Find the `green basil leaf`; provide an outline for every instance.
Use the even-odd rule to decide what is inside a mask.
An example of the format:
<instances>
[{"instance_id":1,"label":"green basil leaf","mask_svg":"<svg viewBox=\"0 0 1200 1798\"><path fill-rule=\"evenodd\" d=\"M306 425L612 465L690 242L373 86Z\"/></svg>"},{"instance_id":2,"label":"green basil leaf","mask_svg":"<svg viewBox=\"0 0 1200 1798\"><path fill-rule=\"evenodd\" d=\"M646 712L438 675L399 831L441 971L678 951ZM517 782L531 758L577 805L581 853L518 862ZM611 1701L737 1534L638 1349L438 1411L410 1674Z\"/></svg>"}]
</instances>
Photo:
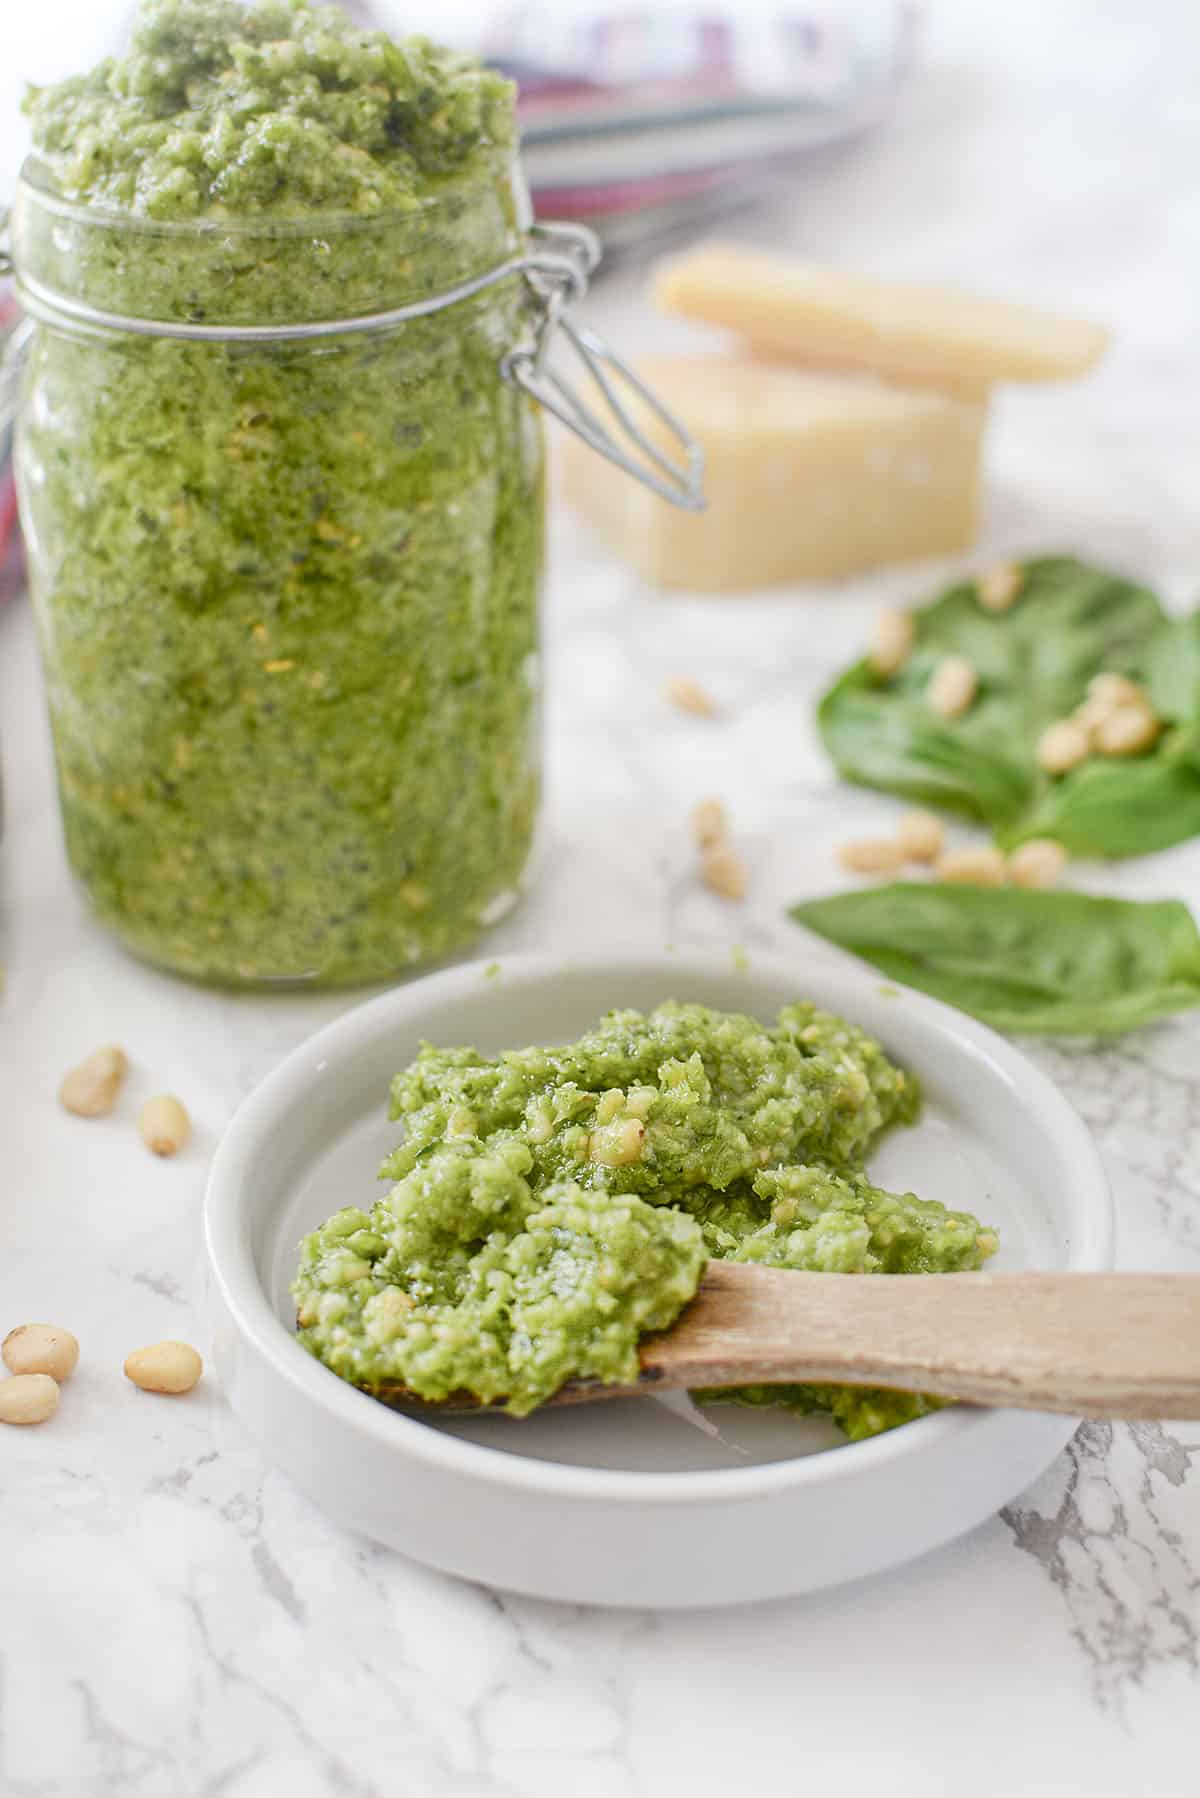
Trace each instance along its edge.
<instances>
[{"instance_id":1,"label":"green basil leaf","mask_svg":"<svg viewBox=\"0 0 1200 1798\"><path fill-rule=\"evenodd\" d=\"M1142 671L1152 706L1159 716L1174 721L1200 721L1200 610L1187 616L1169 619L1155 634L1150 643Z\"/></svg>"},{"instance_id":2,"label":"green basil leaf","mask_svg":"<svg viewBox=\"0 0 1200 1798\"><path fill-rule=\"evenodd\" d=\"M965 720L945 721L929 710L922 691L936 658L921 658L919 681L905 670L903 691L882 688L864 661L849 670L821 702L818 712L819 732L840 773L849 780L960 813L998 827L1018 824L1035 800L1037 769L1021 738L1013 739L1007 707L985 689Z\"/></svg>"},{"instance_id":3,"label":"green basil leaf","mask_svg":"<svg viewBox=\"0 0 1200 1798\"><path fill-rule=\"evenodd\" d=\"M884 682L862 661L845 672L819 703L817 726L838 770L846 779L965 814L989 826L1009 843L1042 834L1057 836L1075 855L1122 856L1149 852L1200 831L1200 753L1188 734L1167 733L1152 753L1126 761L1092 762L1060 779L1049 778L1036 764L1037 741L1048 724L1069 714L1083 700L1090 677L1104 670L1128 673L1163 691L1162 716L1200 721L1200 636L1181 631L1193 621L1168 621L1152 593L1123 578L1061 556L1026 563L1022 590L1013 609L997 616L980 607L974 582L959 583L917 615L915 652L902 672ZM946 721L928 710L926 685L940 658L950 652L967 656L979 674L979 694L966 716ZM1186 696L1194 679L1198 685L1190 711Z\"/></svg>"},{"instance_id":4,"label":"green basil leaf","mask_svg":"<svg viewBox=\"0 0 1200 1798\"><path fill-rule=\"evenodd\" d=\"M1200 724L1167 732L1154 754L1126 759L1091 759L1058 781L1047 783L1035 805L1017 829L1001 829L999 836L1006 848L1032 837L1052 837L1074 856L1127 857L1156 852L1200 833L1200 728Z\"/></svg>"},{"instance_id":5,"label":"green basil leaf","mask_svg":"<svg viewBox=\"0 0 1200 1798\"><path fill-rule=\"evenodd\" d=\"M1200 1004L1200 934L1188 908L1180 901L1143 902L1094 897L1069 891L993 890L945 884L898 883L800 903L790 910L791 918L898 980L965 1010L1000 1030L1026 1033L1117 1034Z\"/></svg>"}]
</instances>

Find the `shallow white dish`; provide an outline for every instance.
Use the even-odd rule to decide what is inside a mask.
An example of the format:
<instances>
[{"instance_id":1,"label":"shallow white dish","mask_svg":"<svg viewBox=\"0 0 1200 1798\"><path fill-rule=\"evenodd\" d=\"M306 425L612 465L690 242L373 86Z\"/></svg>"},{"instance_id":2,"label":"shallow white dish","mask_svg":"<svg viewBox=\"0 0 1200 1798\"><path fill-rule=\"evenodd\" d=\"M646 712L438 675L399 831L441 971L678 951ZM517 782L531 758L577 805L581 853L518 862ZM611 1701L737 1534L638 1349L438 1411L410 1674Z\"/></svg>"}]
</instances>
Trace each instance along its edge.
<instances>
[{"instance_id":1,"label":"shallow white dish","mask_svg":"<svg viewBox=\"0 0 1200 1798\"><path fill-rule=\"evenodd\" d=\"M398 1137L385 1115L389 1080L425 1039L486 1050L573 1038L611 1006L649 1007L672 996L771 1018L780 1006L802 995L865 1026L923 1080L928 1105L917 1128L893 1133L871 1165L880 1182L972 1209L1001 1230L1000 1267L1103 1269L1111 1264L1112 1210L1102 1165L1084 1126L1051 1083L1000 1037L958 1012L857 968L793 961L736 966L669 953L596 957L527 957L463 966L401 987L349 1012L290 1055L240 1109L214 1159L204 1223L218 1311L216 1369L236 1411L270 1456L335 1519L453 1574L544 1597L612 1605L693 1606L758 1599L825 1587L899 1563L967 1531L1027 1487L1070 1438L1070 1420L1002 1411L950 1409L863 1444L845 1444L831 1424L725 1406L698 1411L685 1398L618 1401L513 1420L502 1416L433 1424L397 1414L337 1379L296 1343L288 1288L300 1236L341 1205L373 1202L377 1165Z\"/></svg>"}]
</instances>

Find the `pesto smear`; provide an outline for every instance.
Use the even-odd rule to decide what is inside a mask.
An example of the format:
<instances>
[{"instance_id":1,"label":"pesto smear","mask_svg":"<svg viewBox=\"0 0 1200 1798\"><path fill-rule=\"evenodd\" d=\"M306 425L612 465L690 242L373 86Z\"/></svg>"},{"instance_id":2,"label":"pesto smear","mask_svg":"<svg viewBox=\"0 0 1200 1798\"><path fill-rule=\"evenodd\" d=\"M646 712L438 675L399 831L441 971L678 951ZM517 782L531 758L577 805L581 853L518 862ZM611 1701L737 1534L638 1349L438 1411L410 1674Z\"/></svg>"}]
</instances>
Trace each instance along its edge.
<instances>
[{"instance_id":1,"label":"pesto smear","mask_svg":"<svg viewBox=\"0 0 1200 1798\"><path fill-rule=\"evenodd\" d=\"M458 948L509 903L527 856L537 802L537 598L542 536L542 440L533 407L498 376L501 355L526 333L524 288L512 280L468 302L392 328L284 344L187 343L42 324L32 347L17 454L70 860L98 912L140 954L196 977L227 981L372 979ZM148 0L126 55L28 98L36 151L19 194L13 227L20 271L54 292L102 309L205 324L274 324L350 318L424 298L501 262L521 247L511 85L470 59L418 39L395 42L303 0Z\"/></svg>"},{"instance_id":2,"label":"pesto smear","mask_svg":"<svg viewBox=\"0 0 1200 1798\"><path fill-rule=\"evenodd\" d=\"M573 1045L512 1051L489 1059L472 1050L426 1047L393 1082L391 1116L404 1120L405 1138L380 1171L392 1190L369 1211L345 1208L305 1240L295 1286L301 1342L349 1382L385 1398L404 1388L435 1401L461 1388L524 1415L571 1377L628 1383L637 1377L640 1333L668 1326L691 1297L709 1256L808 1271L904 1274L977 1269L996 1250L996 1234L966 1213L875 1187L864 1171L865 1157L884 1128L916 1119L917 1084L857 1027L803 1002L784 1008L773 1026L695 1005L667 1003L648 1013L614 1011ZM851 1438L862 1438L926 1413L936 1401L878 1390L788 1385L718 1395L831 1413Z\"/></svg>"}]
</instances>

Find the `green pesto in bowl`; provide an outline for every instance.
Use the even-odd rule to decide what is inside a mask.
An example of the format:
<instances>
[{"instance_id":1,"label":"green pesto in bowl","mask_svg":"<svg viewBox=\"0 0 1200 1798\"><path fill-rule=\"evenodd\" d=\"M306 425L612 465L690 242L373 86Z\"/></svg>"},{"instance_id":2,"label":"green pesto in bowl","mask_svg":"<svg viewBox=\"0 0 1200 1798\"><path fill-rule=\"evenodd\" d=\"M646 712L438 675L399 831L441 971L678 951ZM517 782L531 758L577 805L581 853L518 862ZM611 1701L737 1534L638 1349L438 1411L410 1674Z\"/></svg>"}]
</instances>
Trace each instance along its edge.
<instances>
[{"instance_id":1,"label":"green pesto in bowl","mask_svg":"<svg viewBox=\"0 0 1200 1798\"><path fill-rule=\"evenodd\" d=\"M538 804L537 608L543 535L543 445L534 407L500 376L502 356L527 333L529 297L516 277L428 316L301 342L159 340L43 316L29 353L17 439L17 472L43 650L68 856L97 913L140 955L192 977L226 983L370 981L458 950L512 903L527 858ZM36 153L21 182L13 222L15 261L25 290L105 312L219 326L341 321L427 299L519 252L528 211L516 165L512 86L472 60L417 39L398 43L302 0L154 0L141 9L128 54L29 98Z\"/></svg>"},{"instance_id":2,"label":"green pesto in bowl","mask_svg":"<svg viewBox=\"0 0 1200 1798\"><path fill-rule=\"evenodd\" d=\"M510 1051L495 1057L428 1045L392 1085L392 1115L404 1121L404 1139L380 1171L394 1185L370 1211L346 1207L304 1241L294 1290L301 1343L343 1379L385 1399L402 1389L430 1401L464 1390L521 1416L546 1400L568 1378L632 1383L641 1333L669 1326L693 1294L710 1256L803 1271L900 1274L976 1270L996 1250L997 1236L968 1213L874 1186L864 1160L884 1129L915 1121L921 1102L916 1082L859 1028L801 1001L782 1010L774 1025L688 1003L610 1013L573 1045ZM831 1413L851 1439L866 1437L928 1412L936 1402L917 1395L825 1386L786 1386L705 1395Z\"/></svg>"}]
</instances>

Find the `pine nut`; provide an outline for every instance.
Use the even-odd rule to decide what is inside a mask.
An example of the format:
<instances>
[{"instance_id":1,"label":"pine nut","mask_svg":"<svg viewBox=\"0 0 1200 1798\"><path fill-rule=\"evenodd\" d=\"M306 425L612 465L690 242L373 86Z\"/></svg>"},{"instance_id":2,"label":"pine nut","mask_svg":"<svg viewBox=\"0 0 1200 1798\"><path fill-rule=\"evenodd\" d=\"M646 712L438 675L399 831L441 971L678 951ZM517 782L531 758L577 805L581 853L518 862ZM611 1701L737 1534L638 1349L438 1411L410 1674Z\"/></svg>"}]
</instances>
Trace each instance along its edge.
<instances>
[{"instance_id":1,"label":"pine nut","mask_svg":"<svg viewBox=\"0 0 1200 1798\"><path fill-rule=\"evenodd\" d=\"M1157 739L1162 728L1161 722L1144 703L1118 705L1096 729L1096 749L1103 755L1113 757L1137 754L1151 747Z\"/></svg>"},{"instance_id":2,"label":"pine nut","mask_svg":"<svg viewBox=\"0 0 1200 1798\"><path fill-rule=\"evenodd\" d=\"M986 846L956 850L943 855L935 865L935 872L940 880L949 883L996 887L1004 884L1007 870L1004 856L997 848Z\"/></svg>"},{"instance_id":3,"label":"pine nut","mask_svg":"<svg viewBox=\"0 0 1200 1798\"><path fill-rule=\"evenodd\" d=\"M932 812L917 810L908 813L901 820L896 839L905 861L921 863L933 863L942 852L944 845L944 830L941 820Z\"/></svg>"},{"instance_id":4,"label":"pine nut","mask_svg":"<svg viewBox=\"0 0 1200 1798\"><path fill-rule=\"evenodd\" d=\"M147 1147L160 1157L173 1156L185 1145L191 1135L191 1124L189 1116L181 1101L172 1095L160 1095L146 1102L140 1116L140 1132Z\"/></svg>"},{"instance_id":5,"label":"pine nut","mask_svg":"<svg viewBox=\"0 0 1200 1798\"><path fill-rule=\"evenodd\" d=\"M181 1341L167 1340L133 1352L124 1361L124 1373L141 1390L174 1395L190 1392L201 1378L203 1367L202 1359L194 1348Z\"/></svg>"},{"instance_id":6,"label":"pine nut","mask_svg":"<svg viewBox=\"0 0 1200 1798\"><path fill-rule=\"evenodd\" d=\"M1095 746L1097 733L1101 725L1109 719L1117 705L1110 699L1091 697L1076 708L1068 721L1078 726L1084 732L1090 752Z\"/></svg>"},{"instance_id":7,"label":"pine nut","mask_svg":"<svg viewBox=\"0 0 1200 1798\"><path fill-rule=\"evenodd\" d=\"M58 1384L48 1375L40 1373L18 1374L0 1382L0 1423L20 1425L33 1425L45 1422L56 1412L59 1400Z\"/></svg>"},{"instance_id":8,"label":"pine nut","mask_svg":"<svg viewBox=\"0 0 1200 1798\"><path fill-rule=\"evenodd\" d=\"M679 710L698 716L710 718L717 716L719 708L708 692L694 679L688 676L676 676L668 679L663 685L663 696L667 703Z\"/></svg>"},{"instance_id":9,"label":"pine nut","mask_svg":"<svg viewBox=\"0 0 1200 1798\"><path fill-rule=\"evenodd\" d=\"M1146 704L1144 690L1134 681L1123 674L1111 672L1102 672L1092 677L1088 684L1088 694L1090 699L1106 704L1111 708L1126 704Z\"/></svg>"},{"instance_id":10,"label":"pine nut","mask_svg":"<svg viewBox=\"0 0 1200 1798\"><path fill-rule=\"evenodd\" d=\"M900 671L910 658L915 640L915 621L910 611L884 610L877 614L873 623L868 661L872 672L883 677L891 677Z\"/></svg>"},{"instance_id":11,"label":"pine nut","mask_svg":"<svg viewBox=\"0 0 1200 1798\"><path fill-rule=\"evenodd\" d=\"M606 1091L599 1098L594 1115L596 1126L607 1125L619 1116L624 1107L625 1095L622 1089L614 1088Z\"/></svg>"},{"instance_id":12,"label":"pine nut","mask_svg":"<svg viewBox=\"0 0 1200 1798\"><path fill-rule=\"evenodd\" d=\"M628 1165L640 1159L646 1135L646 1125L638 1118L627 1118L595 1129L590 1133L588 1145L589 1158L592 1162L614 1168Z\"/></svg>"},{"instance_id":13,"label":"pine nut","mask_svg":"<svg viewBox=\"0 0 1200 1798\"><path fill-rule=\"evenodd\" d=\"M906 858L899 842L892 839L860 839L844 843L838 847L838 857L842 866L850 871L863 874L894 872L902 867Z\"/></svg>"},{"instance_id":14,"label":"pine nut","mask_svg":"<svg viewBox=\"0 0 1200 1798\"><path fill-rule=\"evenodd\" d=\"M1016 563L1004 563L994 568L977 581L976 590L979 603L990 612L999 613L1009 610L1014 603L1024 584L1024 570Z\"/></svg>"},{"instance_id":15,"label":"pine nut","mask_svg":"<svg viewBox=\"0 0 1200 1798\"><path fill-rule=\"evenodd\" d=\"M740 858L724 841L709 844L702 852L701 865L702 878L710 889L723 897L739 901L744 895L747 883L746 869Z\"/></svg>"},{"instance_id":16,"label":"pine nut","mask_svg":"<svg viewBox=\"0 0 1200 1798\"><path fill-rule=\"evenodd\" d=\"M1059 775L1067 772L1085 760L1089 753L1089 737L1087 729L1075 719L1065 719L1052 724L1042 733L1037 746L1037 761L1042 770L1052 775Z\"/></svg>"},{"instance_id":17,"label":"pine nut","mask_svg":"<svg viewBox=\"0 0 1200 1798\"><path fill-rule=\"evenodd\" d=\"M1032 889L1051 888L1058 884L1067 863L1067 855L1061 844L1051 838L1036 838L1023 843L1010 857L1008 870L1011 880L1020 887Z\"/></svg>"},{"instance_id":18,"label":"pine nut","mask_svg":"<svg viewBox=\"0 0 1200 1798\"><path fill-rule=\"evenodd\" d=\"M978 685L978 674L971 662L961 655L953 654L941 658L930 679L926 695L929 708L947 720L961 716L969 710L976 696Z\"/></svg>"},{"instance_id":19,"label":"pine nut","mask_svg":"<svg viewBox=\"0 0 1200 1798\"><path fill-rule=\"evenodd\" d=\"M64 1109L73 1114L84 1117L104 1116L112 1112L128 1068L128 1059L123 1049L115 1045L107 1045L94 1052L65 1076L59 1088L59 1099Z\"/></svg>"},{"instance_id":20,"label":"pine nut","mask_svg":"<svg viewBox=\"0 0 1200 1798\"><path fill-rule=\"evenodd\" d=\"M700 847L706 848L722 842L728 834L728 820L725 808L719 799L709 798L699 802L693 811L691 820L693 834Z\"/></svg>"},{"instance_id":21,"label":"pine nut","mask_svg":"<svg viewBox=\"0 0 1200 1798\"><path fill-rule=\"evenodd\" d=\"M79 1359L79 1343L72 1333L59 1327L43 1324L27 1324L11 1330L0 1345L0 1356L14 1375L45 1374L61 1385L69 1378Z\"/></svg>"}]
</instances>

